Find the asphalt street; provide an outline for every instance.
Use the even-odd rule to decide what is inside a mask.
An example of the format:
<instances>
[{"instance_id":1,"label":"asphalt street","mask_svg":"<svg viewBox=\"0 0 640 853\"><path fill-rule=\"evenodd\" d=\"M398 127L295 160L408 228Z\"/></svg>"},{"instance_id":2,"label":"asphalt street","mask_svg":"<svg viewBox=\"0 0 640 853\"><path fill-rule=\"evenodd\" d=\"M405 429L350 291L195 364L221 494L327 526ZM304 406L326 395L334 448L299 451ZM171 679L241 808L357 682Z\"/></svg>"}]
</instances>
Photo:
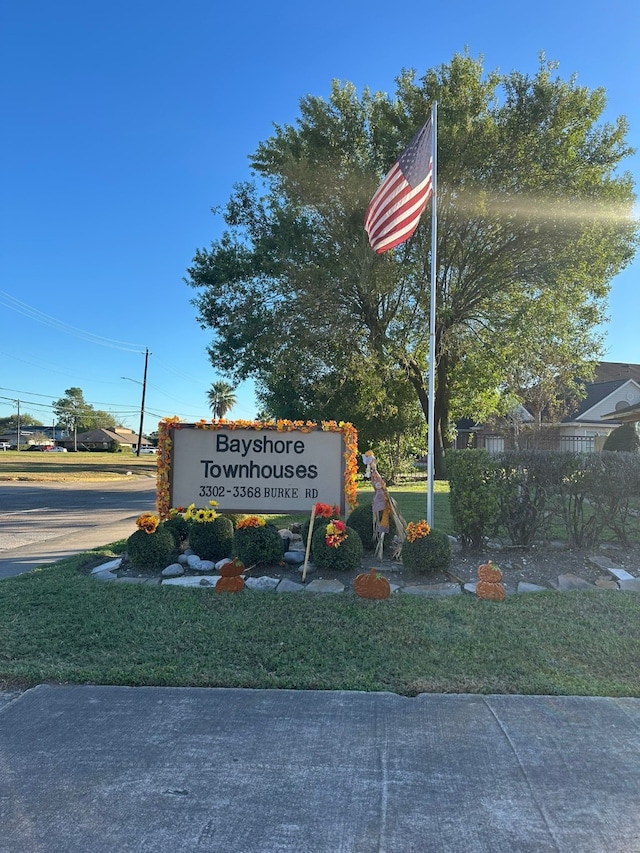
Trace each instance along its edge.
<instances>
[{"instance_id":1,"label":"asphalt street","mask_svg":"<svg viewBox=\"0 0 640 853\"><path fill-rule=\"evenodd\" d=\"M85 482L51 483L13 482L0 484L0 578L8 577L126 537L135 531L135 520L140 513L154 510L156 506L156 486L154 477L133 477L122 481L89 483Z\"/></svg>"}]
</instances>

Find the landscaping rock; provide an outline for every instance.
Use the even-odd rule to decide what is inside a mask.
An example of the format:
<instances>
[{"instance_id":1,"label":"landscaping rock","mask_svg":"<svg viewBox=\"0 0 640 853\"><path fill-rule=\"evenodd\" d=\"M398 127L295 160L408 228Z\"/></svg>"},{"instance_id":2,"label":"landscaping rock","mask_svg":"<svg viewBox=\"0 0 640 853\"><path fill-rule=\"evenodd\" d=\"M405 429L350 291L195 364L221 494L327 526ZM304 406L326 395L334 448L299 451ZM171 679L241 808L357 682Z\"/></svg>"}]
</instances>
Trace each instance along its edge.
<instances>
[{"instance_id":1,"label":"landscaping rock","mask_svg":"<svg viewBox=\"0 0 640 853\"><path fill-rule=\"evenodd\" d=\"M303 551L286 551L283 557L284 562L295 566L299 565L304 562L304 556L305 556Z\"/></svg>"},{"instance_id":2,"label":"landscaping rock","mask_svg":"<svg viewBox=\"0 0 640 853\"><path fill-rule=\"evenodd\" d=\"M273 578L266 576L255 578L250 577L246 579L245 584L247 588L255 591L266 592L270 592L276 589L280 582L278 578Z\"/></svg>"},{"instance_id":3,"label":"landscaping rock","mask_svg":"<svg viewBox=\"0 0 640 853\"><path fill-rule=\"evenodd\" d=\"M96 574L107 571L117 571L121 566L123 561L122 557L118 558L102 564L96 567L91 570L91 574Z\"/></svg>"},{"instance_id":4,"label":"landscaping rock","mask_svg":"<svg viewBox=\"0 0 640 853\"><path fill-rule=\"evenodd\" d=\"M548 591L548 588L546 587L531 583L523 582L519 582L517 586L517 593L531 593Z\"/></svg>"},{"instance_id":5,"label":"landscaping rock","mask_svg":"<svg viewBox=\"0 0 640 853\"><path fill-rule=\"evenodd\" d=\"M597 589L594 584L592 584L586 581L574 574L563 574L558 577L558 584L557 588L561 591L584 590L590 590Z\"/></svg>"},{"instance_id":6,"label":"landscaping rock","mask_svg":"<svg viewBox=\"0 0 640 853\"><path fill-rule=\"evenodd\" d=\"M210 586L213 587L217 581L219 576L209 576L205 578L198 576L185 576L182 577L162 579L162 585L172 585L190 587Z\"/></svg>"},{"instance_id":7,"label":"landscaping rock","mask_svg":"<svg viewBox=\"0 0 640 853\"><path fill-rule=\"evenodd\" d=\"M184 575L184 566L179 563L173 563L162 570L161 575L164 578L180 577L180 576Z\"/></svg>"},{"instance_id":8,"label":"landscaping rock","mask_svg":"<svg viewBox=\"0 0 640 853\"><path fill-rule=\"evenodd\" d=\"M344 592L345 588L343 584L340 581L332 579L317 579L312 581L309 585L304 587L306 592L325 593L339 593Z\"/></svg>"},{"instance_id":9,"label":"landscaping rock","mask_svg":"<svg viewBox=\"0 0 640 853\"><path fill-rule=\"evenodd\" d=\"M285 578L286 579L282 579L276 588L276 592L280 593L295 592L299 592L304 591L306 587L304 585L296 583Z\"/></svg>"},{"instance_id":10,"label":"landscaping rock","mask_svg":"<svg viewBox=\"0 0 640 853\"><path fill-rule=\"evenodd\" d=\"M623 591L627 591L640 592L640 579L636 578L629 579L622 579L618 581L618 585L619 589Z\"/></svg>"},{"instance_id":11,"label":"landscaping rock","mask_svg":"<svg viewBox=\"0 0 640 853\"><path fill-rule=\"evenodd\" d=\"M454 583L441 583L437 584L428 584L421 586L407 586L402 589L403 594L407 594L431 597L441 597L461 594L461 585Z\"/></svg>"}]
</instances>

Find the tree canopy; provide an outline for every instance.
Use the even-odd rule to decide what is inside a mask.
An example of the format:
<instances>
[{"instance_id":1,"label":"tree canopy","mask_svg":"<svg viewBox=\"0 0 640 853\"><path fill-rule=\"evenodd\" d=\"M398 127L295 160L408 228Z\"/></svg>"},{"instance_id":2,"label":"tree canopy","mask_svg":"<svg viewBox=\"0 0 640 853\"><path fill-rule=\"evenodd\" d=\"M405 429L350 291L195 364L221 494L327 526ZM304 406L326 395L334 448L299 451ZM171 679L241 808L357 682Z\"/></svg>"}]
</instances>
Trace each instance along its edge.
<instances>
[{"instance_id":1,"label":"tree canopy","mask_svg":"<svg viewBox=\"0 0 640 853\"><path fill-rule=\"evenodd\" d=\"M18 420L21 426L43 426L43 423L27 412L20 413L20 417L16 414L0 418L0 432L14 430L18 427Z\"/></svg>"},{"instance_id":2,"label":"tree canopy","mask_svg":"<svg viewBox=\"0 0 640 853\"><path fill-rule=\"evenodd\" d=\"M214 416L219 419L224 418L228 411L230 411L236 403L235 389L230 385L223 381L219 381L212 384L207 393L208 402Z\"/></svg>"},{"instance_id":3,"label":"tree canopy","mask_svg":"<svg viewBox=\"0 0 640 853\"><path fill-rule=\"evenodd\" d=\"M53 409L58 422L77 437L77 432L99 428L114 429L117 425L117 421L110 413L96 409L84 399L82 389L75 387L64 390L66 395L53 403Z\"/></svg>"},{"instance_id":4,"label":"tree canopy","mask_svg":"<svg viewBox=\"0 0 640 853\"><path fill-rule=\"evenodd\" d=\"M450 62L419 76L413 71L402 71L393 96L366 90L359 97L353 84L333 82L329 98L303 96L296 125L277 126L251 157L253 180L237 184L224 210L225 232L208 250L197 250L186 280L200 291L194 302L200 323L215 332L208 352L216 368L237 380L254 376L267 406L282 405L283 389L290 388L294 408L300 383L315 392L329 381L335 387L350 383L355 399L366 393L372 375L382 376L388 417L408 386L424 415L428 416L428 350L431 217L427 213L410 241L379 257L370 248L362 225L366 207L382 177L438 102L437 170L436 345L435 429L436 471L440 468L452 420L462 417L482 418L499 408L501 399L523 398L525 390L548 388L548 370L540 379L535 366L556 365L563 379L598 358L601 344L597 329L604 318L610 280L631 261L638 243L638 224L632 218L633 178L619 169L632 151L626 143L626 118L604 124L605 93L556 76L556 66L541 58L537 74L485 72L482 61L457 53ZM299 395L297 416L306 417L304 394Z\"/></svg>"}]
</instances>

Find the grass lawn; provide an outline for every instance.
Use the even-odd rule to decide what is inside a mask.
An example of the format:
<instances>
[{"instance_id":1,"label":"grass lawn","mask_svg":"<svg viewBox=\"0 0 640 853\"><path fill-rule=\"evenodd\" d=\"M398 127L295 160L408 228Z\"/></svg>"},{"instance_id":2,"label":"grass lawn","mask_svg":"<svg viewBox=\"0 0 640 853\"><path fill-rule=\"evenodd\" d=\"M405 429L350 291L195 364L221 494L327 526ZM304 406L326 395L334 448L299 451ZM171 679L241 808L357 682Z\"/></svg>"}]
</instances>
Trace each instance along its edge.
<instances>
[{"instance_id":1,"label":"grass lawn","mask_svg":"<svg viewBox=\"0 0 640 853\"><path fill-rule=\"evenodd\" d=\"M133 475L144 476L156 476L156 457L152 455L137 457L131 452L115 453L84 452L72 453L53 453L22 451L0 451L0 481L19 480L62 481L80 480L84 481L117 480Z\"/></svg>"},{"instance_id":2,"label":"grass lawn","mask_svg":"<svg viewBox=\"0 0 640 853\"><path fill-rule=\"evenodd\" d=\"M640 696L640 595L610 591L538 594L509 597L500 604L465 596L435 600L403 595L384 601L366 601L351 595L323 595L244 592L239 595L219 595L210 590L100 582L77 571L87 554L20 576L0 581L0 687L31 686L42 682L393 691L407 696L423 692L460 692Z\"/></svg>"}]
</instances>

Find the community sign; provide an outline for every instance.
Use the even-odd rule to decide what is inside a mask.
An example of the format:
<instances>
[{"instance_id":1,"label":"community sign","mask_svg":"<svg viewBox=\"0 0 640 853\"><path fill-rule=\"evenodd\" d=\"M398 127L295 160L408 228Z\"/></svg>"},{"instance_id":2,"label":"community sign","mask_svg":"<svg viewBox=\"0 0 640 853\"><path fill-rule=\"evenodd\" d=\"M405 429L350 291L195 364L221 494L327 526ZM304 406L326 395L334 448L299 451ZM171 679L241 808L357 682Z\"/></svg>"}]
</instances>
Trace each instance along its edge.
<instances>
[{"instance_id":1,"label":"community sign","mask_svg":"<svg viewBox=\"0 0 640 853\"><path fill-rule=\"evenodd\" d=\"M213 421L212 423L184 424L173 422L161 424L159 465L164 469L160 475L159 503L161 515L165 515L169 507L208 507L210 501L216 501L218 512L268 514L309 512L317 502L340 506L341 513L345 513L345 503L352 503L347 481L354 479L352 471L357 453L357 436L352 425L331 423L297 425L289 421L273 424Z\"/></svg>"}]
</instances>

